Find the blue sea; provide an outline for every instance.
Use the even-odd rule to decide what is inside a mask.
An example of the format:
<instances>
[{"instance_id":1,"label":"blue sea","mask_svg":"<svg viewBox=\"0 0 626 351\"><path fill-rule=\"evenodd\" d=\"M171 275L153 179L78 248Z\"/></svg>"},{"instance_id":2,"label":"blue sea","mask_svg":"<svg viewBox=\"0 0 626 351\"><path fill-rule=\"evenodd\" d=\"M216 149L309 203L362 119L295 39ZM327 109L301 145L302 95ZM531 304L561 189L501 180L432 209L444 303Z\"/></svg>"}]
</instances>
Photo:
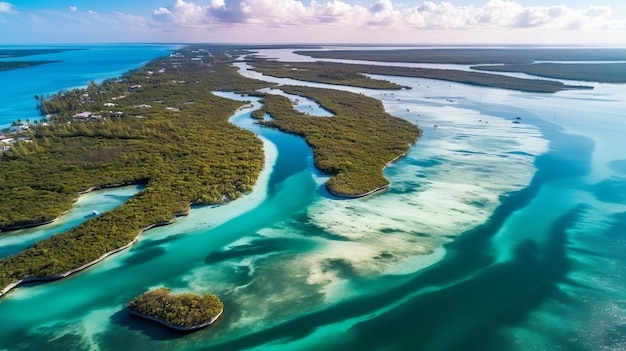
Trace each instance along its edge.
<instances>
[{"instance_id":1,"label":"blue sea","mask_svg":"<svg viewBox=\"0 0 626 351\"><path fill-rule=\"evenodd\" d=\"M34 120L41 117L36 109L35 95L46 95L53 94L62 89L68 89L84 87L92 80L100 84L104 79L118 77L128 70L140 67L144 64L158 57L165 56L177 49L180 45L125 44L87 45L44 46L0 45L0 50L21 49L70 49L64 52L0 59L4 61L60 61L52 63L21 69L0 72L0 128L5 128L18 119L23 121L27 119Z\"/></svg>"},{"instance_id":2,"label":"blue sea","mask_svg":"<svg viewBox=\"0 0 626 351\"><path fill-rule=\"evenodd\" d=\"M249 114L261 105L256 98L224 92L213 93L226 98L252 102L253 106L235 112L230 122L259 134L264 143L266 165L252 193L223 206L195 208L175 224L146 231L135 246L67 279L48 283L22 286L0 298L0 350L358 350L626 350L626 156L622 135L626 132L626 85L566 82L593 86L593 90L564 91L554 94L528 93L414 78L383 77L412 90L384 91L332 86L380 99L388 112L420 126L425 133L408 154L384 170L392 185L388 191L361 199L341 200L328 195L323 184L329 178L314 167L311 150L301 138L256 125ZM166 46L99 46L83 52L65 52L58 57L81 55L83 64L67 65L59 74L53 64L9 72L17 82L38 76L4 104L3 116L27 117L34 104L31 95L79 86L120 74L172 49ZM163 285L176 291L213 292L225 302L225 313L213 326L191 334L176 333L154 323L131 316L125 306L136 295ZM92 193L79 199L74 209L51 225L0 235L0 257L5 257L38 240L87 220L92 210L108 211L140 189L132 187ZM244 62L237 63L242 75L282 83L325 86L263 76L250 71ZM109 52L110 61L127 55L138 58L99 71L101 50ZM296 107L321 118L333 118L315 102L304 99ZM264 55L284 60L294 58L290 50L261 50ZM11 95L3 86L2 97Z\"/></svg>"}]
</instances>

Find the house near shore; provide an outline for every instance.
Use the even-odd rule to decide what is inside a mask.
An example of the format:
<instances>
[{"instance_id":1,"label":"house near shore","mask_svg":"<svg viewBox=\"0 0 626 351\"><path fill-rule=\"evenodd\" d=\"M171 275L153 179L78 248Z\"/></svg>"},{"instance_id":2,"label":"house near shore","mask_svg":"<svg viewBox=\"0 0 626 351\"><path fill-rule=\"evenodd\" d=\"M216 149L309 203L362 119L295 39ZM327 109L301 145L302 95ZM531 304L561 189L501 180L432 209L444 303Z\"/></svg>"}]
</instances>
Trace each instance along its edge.
<instances>
[{"instance_id":1,"label":"house near shore","mask_svg":"<svg viewBox=\"0 0 626 351\"><path fill-rule=\"evenodd\" d=\"M86 112L82 112L74 115L71 117L76 120L82 120L95 119L99 119L103 117L100 115L98 115L88 111L84 111Z\"/></svg>"},{"instance_id":2,"label":"house near shore","mask_svg":"<svg viewBox=\"0 0 626 351\"><path fill-rule=\"evenodd\" d=\"M5 137L6 138L0 139L0 152L4 152L10 150L11 146L17 141L13 138L9 138Z\"/></svg>"}]
</instances>

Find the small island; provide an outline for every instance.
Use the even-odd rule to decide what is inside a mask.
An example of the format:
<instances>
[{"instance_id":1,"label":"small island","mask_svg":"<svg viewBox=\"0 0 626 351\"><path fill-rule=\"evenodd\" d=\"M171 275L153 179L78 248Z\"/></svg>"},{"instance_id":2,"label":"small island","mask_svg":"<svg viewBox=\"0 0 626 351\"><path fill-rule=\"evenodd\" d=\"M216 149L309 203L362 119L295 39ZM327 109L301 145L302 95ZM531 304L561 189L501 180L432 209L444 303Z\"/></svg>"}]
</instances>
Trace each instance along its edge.
<instances>
[{"instance_id":1,"label":"small island","mask_svg":"<svg viewBox=\"0 0 626 351\"><path fill-rule=\"evenodd\" d=\"M132 314L144 318L158 322L172 329L183 331L193 331L198 330L212 324L220 317L223 312L223 303L215 295L207 293L203 295L192 293L173 294L169 288L162 287L142 294L131 301L128 306Z\"/></svg>"}]
</instances>

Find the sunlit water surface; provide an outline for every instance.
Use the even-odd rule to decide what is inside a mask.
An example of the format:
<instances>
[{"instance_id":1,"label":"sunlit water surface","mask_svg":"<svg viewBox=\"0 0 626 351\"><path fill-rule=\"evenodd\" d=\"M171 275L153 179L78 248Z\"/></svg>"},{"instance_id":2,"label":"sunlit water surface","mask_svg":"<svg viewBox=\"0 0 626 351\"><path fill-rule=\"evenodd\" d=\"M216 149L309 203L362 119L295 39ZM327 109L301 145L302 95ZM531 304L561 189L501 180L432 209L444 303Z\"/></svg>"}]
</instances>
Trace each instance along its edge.
<instances>
[{"instance_id":1,"label":"sunlit water surface","mask_svg":"<svg viewBox=\"0 0 626 351\"><path fill-rule=\"evenodd\" d=\"M47 349L54 350L177 350L188 349L253 350L372 349L399 350L611 350L626 348L625 244L626 214L626 151L622 147L626 121L620 117L626 109L626 86L599 83L592 91L568 91L555 94L535 94L484 88L431 80L385 77L412 90L390 91L344 88L382 100L388 112L420 125L425 134L407 155L385 169L392 186L388 191L365 198L344 201L330 196L322 185L328 177L314 169L311 150L301 138L257 126L248 114L260 106L256 98L221 92L216 94L254 105L237 112L230 121L263 137L267 164L252 193L224 206L196 208L175 224L144 232L138 244L83 272L57 282L20 287L0 299L0 315L6 322L0 334L0 349L15 350ZM164 284L176 291L213 292L225 302L225 312L215 325L192 334L177 334L158 325L130 316L125 306L135 295ZM325 111L303 98L297 104L314 118ZM303 82L265 77L245 70L245 63L238 63L243 75L296 85ZM3 248L16 244L0 241Z\"/></svg>"}]
</instances>

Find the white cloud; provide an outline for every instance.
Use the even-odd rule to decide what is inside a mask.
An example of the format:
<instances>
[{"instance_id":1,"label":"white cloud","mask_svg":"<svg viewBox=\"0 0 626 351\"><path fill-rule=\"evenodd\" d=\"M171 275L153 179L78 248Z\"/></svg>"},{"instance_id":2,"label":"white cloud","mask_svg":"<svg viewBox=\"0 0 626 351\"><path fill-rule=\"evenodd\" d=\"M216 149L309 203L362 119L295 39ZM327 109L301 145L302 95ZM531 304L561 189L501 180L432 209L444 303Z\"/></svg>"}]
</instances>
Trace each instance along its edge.
<instances>
[{"instance_id":1,"label":"white cloud","mask_svg":"<svg viewBox=\"0 0 626 351\"><path fill-rule=\"evenodd\" d=\"M78 7L76 6L69 6L69 10L72 12L74 12L78 11Z\"/></svg>"},{"instance_id":2,"label":"white cloud","mask_svg":"<svg viewBox=\"0 0 626 351\"><path fill-rule=\"evenodd\" d=\"M183 0L177 0L175 4L165 7L161 7L153 11L153 18L160 22L171 23L182 26L193 26L206 23L208 19L206 15L207 7L196 5L191 2L188 3Z\"/></svg>"},{"instance_id":3,"label":"white cloud","mask_svg":"<svg viewBox=\"0 0 626 351\"><path fill-rule=\"evenodd\" d=\"M0 13L15 13L15 11L13 9L14 5L8 2L0 1Z\"/></svg>"},{"instance_id":4,"label":"white cloud","mask_svg":"<svg viewBox=\"0 0 626 351\"><path fill-rule=\"evenodd\" d=\"M481 6L457 6L445 1L438 3L426 1L419 6L394 6L393 0L378 0L370 6L353 5L337 0L321 2L313 0L306 6L302 1L292 0L213 0L207 5L196 5L193 1L177 0L174 4L156 9L152 13L154 19L162 23L185 27L216 27L226 23L264 25L272 27L337 24L347 26L345 29L387 26L398 29L473 29L530 28L568 29L583 28L592 29L605 28L615 25L623 27L623 23L612 22L607 20L612 12L608 6L591 6L584 10L575 10L563 5L553 6L525 6L517 2L506 0L489 0Z\"/></svg>"}]
</instances>

